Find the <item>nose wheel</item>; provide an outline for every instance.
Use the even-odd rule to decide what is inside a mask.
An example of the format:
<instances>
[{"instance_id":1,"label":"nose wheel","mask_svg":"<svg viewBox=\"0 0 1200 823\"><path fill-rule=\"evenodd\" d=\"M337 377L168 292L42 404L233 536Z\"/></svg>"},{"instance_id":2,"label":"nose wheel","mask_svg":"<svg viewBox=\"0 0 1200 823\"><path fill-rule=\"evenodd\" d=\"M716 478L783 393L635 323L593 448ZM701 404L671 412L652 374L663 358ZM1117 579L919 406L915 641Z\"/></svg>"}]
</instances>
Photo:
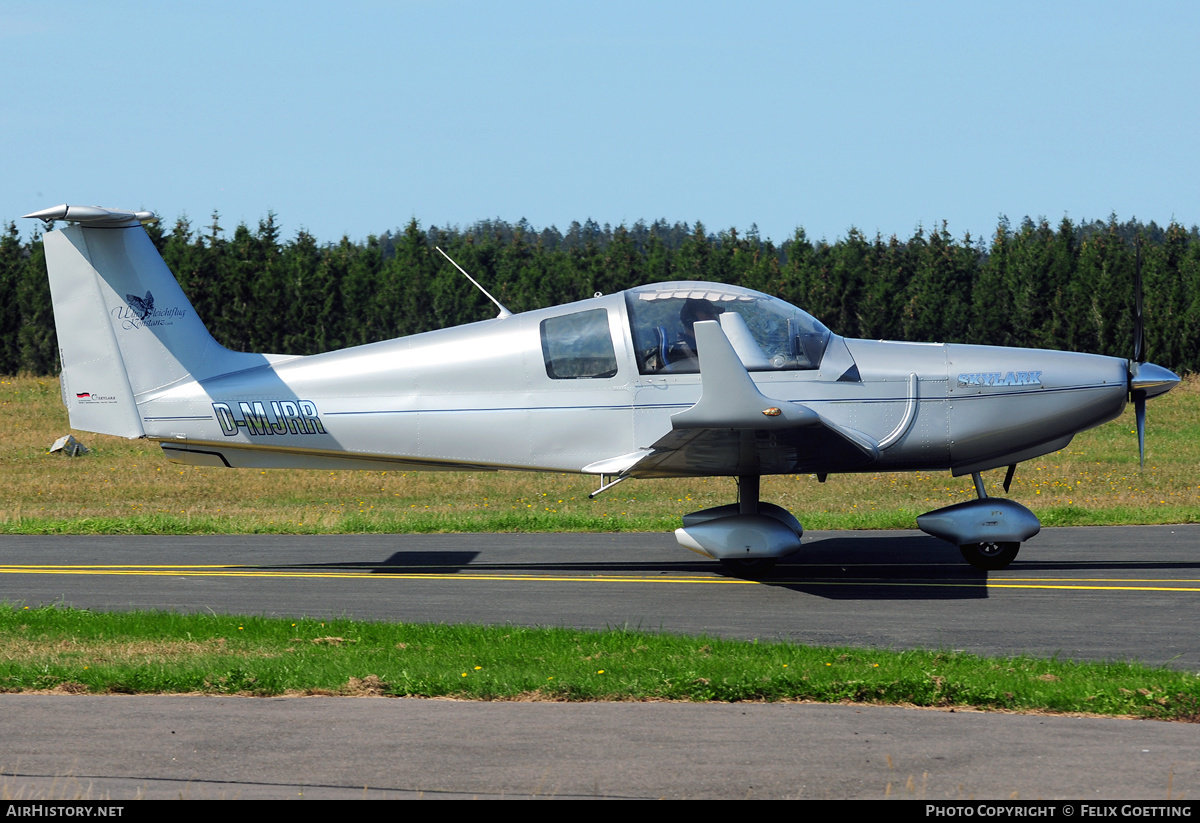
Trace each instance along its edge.
<instances>
[{"instance_id":1,"label":"nose wheel","mask_svg":"<svg viewBox=\"0 0 1200 823\"><path fill-rule=\"evenodd\" d=\"M996 571L1008 567L1016 557L1022 543L1038 533L1042 525L1029 509L1013 500L988 497L979 471L971 473L978 499L958 503L918 516L917 524L922 531L958 546L965 561L975 568L984 571ZM1005 481L1006 491L1015 468L1011 466Z\"/></svg>"},{"instance_id":2,"label":"nose wheel","mask_svg":"<svg viewBox=\"0 0 1200 823\"><path fill-rule=\"evenodd\" d=\"M1017 555L1020 547L1020 542L1006 542L991 541L987 542L964 544L959 547L963 557L969 564L978 569L986 571L992 571L1004 569L1013 562Z\"/></svg>"}]
</instances>

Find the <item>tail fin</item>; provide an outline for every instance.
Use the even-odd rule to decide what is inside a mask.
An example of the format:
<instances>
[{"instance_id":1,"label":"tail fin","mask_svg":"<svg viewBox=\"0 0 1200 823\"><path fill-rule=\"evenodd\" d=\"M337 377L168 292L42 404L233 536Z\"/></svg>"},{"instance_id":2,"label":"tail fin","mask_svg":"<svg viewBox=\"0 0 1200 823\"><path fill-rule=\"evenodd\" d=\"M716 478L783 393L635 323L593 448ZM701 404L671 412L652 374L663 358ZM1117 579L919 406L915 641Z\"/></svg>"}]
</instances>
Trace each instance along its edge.
<instances>
[{"instance_id":1,"label":"tail fin","mask_svg":"<svg viewBox=\"0 0 1200 823\"><path fill-rule=\"evenodd\" d=\"M237 353L224 348L211 337L141 225L156 219L150 212L130 212L64 205L26 215L52 223L62 219L73 224L45 235L45 252L62 368L63 393L73 428L134 438L145 435L137 404L151 395L183 380L198 379L264 364L263 355Z\"/></svg>"}]
</instances>

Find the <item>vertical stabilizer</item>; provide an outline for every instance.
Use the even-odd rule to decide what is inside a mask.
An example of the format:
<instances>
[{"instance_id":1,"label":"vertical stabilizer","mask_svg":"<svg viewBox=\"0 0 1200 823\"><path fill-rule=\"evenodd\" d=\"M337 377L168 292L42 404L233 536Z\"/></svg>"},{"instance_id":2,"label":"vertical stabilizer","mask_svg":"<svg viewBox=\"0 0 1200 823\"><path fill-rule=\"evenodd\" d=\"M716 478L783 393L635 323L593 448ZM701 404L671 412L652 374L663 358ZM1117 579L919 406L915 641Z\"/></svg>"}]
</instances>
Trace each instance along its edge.
<instances>
[{"instance_id":1,"label":"vertical stabilizer","mask_svg":"<svg viewBox=\"0 0 1200 823\"><path fill-rule=\"evenodd\" d=\"M87 207L61 206L26 216L49 220L69 220L75 224L45 235L45 251L62 366L63 391L73 428L134 438L145 434L136 403L182 380L199 379L264 364L263 355L235 353L218 344L207 331L140 223L153 215Z\"/></svg>"},{"instance_id":2,"label":"vertical stabilizer","mask_svg":"<svg viewBox=\"0 0 1200 823\"><path fill-rule=\"evenodd\" d=\"M105 302L101 295L101 284L88 262L69 241L63 232L51 232L45 236L45 249L62 369L61 375L63 398L68 410L72 428L130 437L139 437L144 433L113 328L107 321Z\"/></svg>"}]
</instances>

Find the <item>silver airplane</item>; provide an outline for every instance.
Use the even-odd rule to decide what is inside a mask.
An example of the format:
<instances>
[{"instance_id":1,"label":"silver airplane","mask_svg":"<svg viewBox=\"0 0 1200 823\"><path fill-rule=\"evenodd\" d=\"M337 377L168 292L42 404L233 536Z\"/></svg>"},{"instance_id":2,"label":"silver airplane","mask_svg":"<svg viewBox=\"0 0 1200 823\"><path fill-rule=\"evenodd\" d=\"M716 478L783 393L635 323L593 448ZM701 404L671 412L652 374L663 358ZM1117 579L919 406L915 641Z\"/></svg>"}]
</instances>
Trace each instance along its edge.
<instances>
[{"instance_id":1,"label":"silver airplane","mask_svg":"<svg viewBox=\"0 0 1200 823\"><path fill-rule=\"evenodd\" d=\"M1003 569L1041 526L1033 512L1015 501L987 496L980 472L1007 466L1006 492L1018 463L1064 448L1076 433L1116 418L1133 398L1143 456L1145 400L1174 388L1178 375L1142 360L1140 325L1134 360L1080 353L954 344L843 339L800 309L760 292L710 282L670 282L514 315L502 307L494 319L307 357L228 351L210 335L142 227L154 214L62 205L26 216L68 226L45 235L45 249L62 365L62 393L73 428L159 442L168 461L209 467L404 470L524 470L585 473L598 476L597 494L628 478L727 476L737 478L738 502L688 514L675 535L682 546L720 561L734 574L760 574L801 547L802 526L790 512L759 499L761 475L807 473L824 482L828 474L921 470L973 476L977 498L918 516L921 530L959 546L965 561L982 570Z\"/></svg>"}]
</instances>

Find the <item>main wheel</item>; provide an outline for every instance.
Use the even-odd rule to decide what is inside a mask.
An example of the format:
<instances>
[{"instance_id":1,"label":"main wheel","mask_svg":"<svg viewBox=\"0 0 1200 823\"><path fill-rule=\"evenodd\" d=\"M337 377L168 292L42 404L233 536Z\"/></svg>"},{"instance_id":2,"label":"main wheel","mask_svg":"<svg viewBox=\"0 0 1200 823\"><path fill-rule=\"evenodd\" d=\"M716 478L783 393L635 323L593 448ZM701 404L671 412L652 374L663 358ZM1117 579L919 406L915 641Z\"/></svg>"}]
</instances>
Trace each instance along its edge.
<instances>
[{"instance_id":1,"label":"main wheel","mask_svg":"<svg viewBox=\"0 0 1200 823\"><path fill-rule=\"evenodd\" d=\"M1003 569L1010 565L1017 556L1020 546L1018 542L994 542L989 542L961 545L960 550L964 559L975 568L986 571L999 570Z\"/></svg>"},{"instance_id":2,"label":"main wheel","mask_svg":"<svg viewBox=\"0 0 1200 823\"><path fill-rule=\"evenodd\" d=\"M747 558L745 559L721 559L720 562L726 574L734 577L750 579L757 579L766 577L770 575L777 561L777 558Z\"/></svg>"}]
</instances>

